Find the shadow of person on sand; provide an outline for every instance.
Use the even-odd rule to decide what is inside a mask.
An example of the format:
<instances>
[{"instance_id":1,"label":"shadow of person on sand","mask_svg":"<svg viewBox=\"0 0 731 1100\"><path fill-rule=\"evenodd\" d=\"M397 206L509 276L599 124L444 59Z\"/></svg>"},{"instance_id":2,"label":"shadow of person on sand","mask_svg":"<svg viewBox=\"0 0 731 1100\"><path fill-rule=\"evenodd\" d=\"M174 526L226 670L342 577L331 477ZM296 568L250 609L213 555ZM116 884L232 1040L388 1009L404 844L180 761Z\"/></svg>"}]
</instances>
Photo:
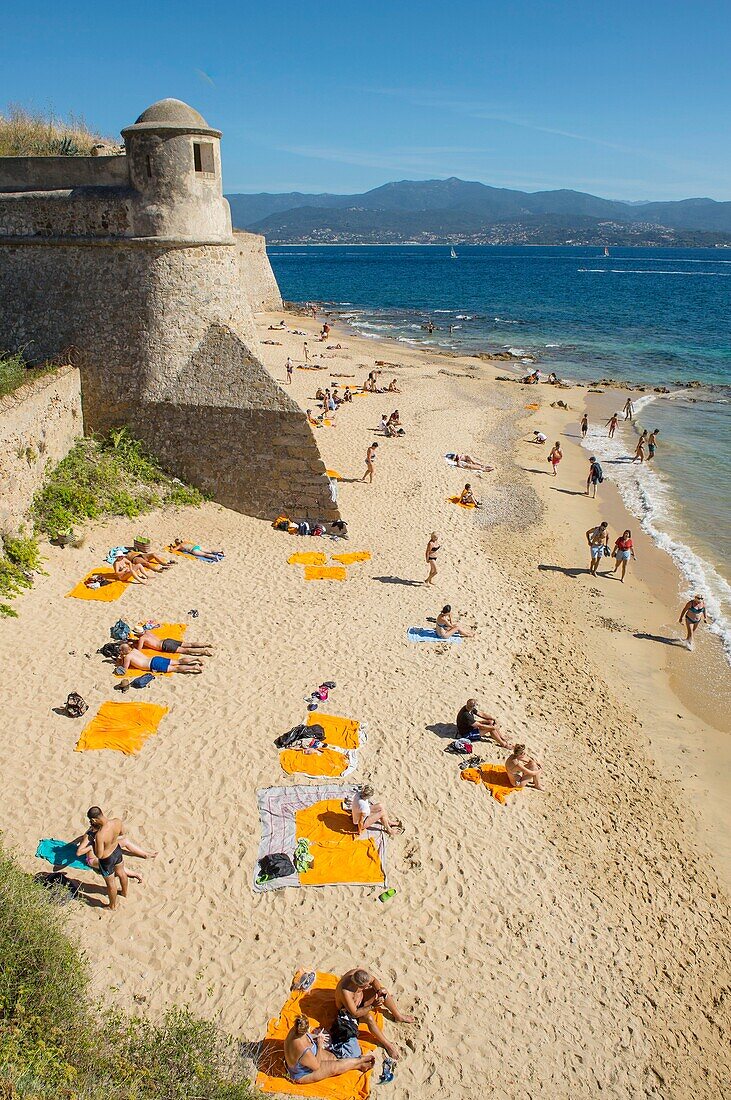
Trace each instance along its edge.
<instances>
[{"instance_id":1,"label":"shadow of person on sand","mask_svg":"<svg viewBox=\"0 0 731 1100\"><path fill-rule=\"evenodd\" d=\"M391 576L378 576L371 578L382 583L403 585L408 586L416 586L421 587L424 582L401 578L390 575Z\"/></svg>"},{"instance_id":2,"label":"shadow of person on sand","mask_svg":"<svg viewBox=\"0 0 731 1100\"><path fill-rule=\"evenodd\" d=\"M545 564L538 564L538 570L543 571L558 572L574 579L583 574L590 574L589 568L575 567L571 568Z\"/></svg>"},{"instance_id":3,"label":"shadow of person on sand","mask_svg":"<svg viewBox=\"0 0 731 1100\"><path fill-rule=\"evenodd\" d=\"M585 496L587 494L582 491L572 490L561 488L557 486L552 487L554 490L567 495L581 496Z\"/></svg>"},{"instance_id":4,"label":"shadow of person on sand","mask_svg":"<svg viewBox=\"0 0 731 1100\"><path fill-rule=\"evenodd\" d=\"M544 474L547 476L551 476L551 471L543 469L535 468L519 467L524 472L528 472L538 474Z\"/></svg>"},{"instance_id":5,"label":"shadow of person on sand","mask_svg":"<svg viewBox=\"0 0 731 1100\"><path fill-rule=\"evenodd\" d=\"M632 635L637 639L646 640L650 640L667 645L675 647L687 648L684 640L674 637L661 636L646 632L636 632Z\"/></svg>"},{"instance_id":6,"label":"shadow of person on sand","mask_svg":"<svg viewBox=\"0 0 731 1100\"><path fill-rule=\"evenodd\" d=\"M457 737L457 726L453 723L436 722L426 726L426 729L442 738L453 740Z\"/></svg>"}]
</instances>

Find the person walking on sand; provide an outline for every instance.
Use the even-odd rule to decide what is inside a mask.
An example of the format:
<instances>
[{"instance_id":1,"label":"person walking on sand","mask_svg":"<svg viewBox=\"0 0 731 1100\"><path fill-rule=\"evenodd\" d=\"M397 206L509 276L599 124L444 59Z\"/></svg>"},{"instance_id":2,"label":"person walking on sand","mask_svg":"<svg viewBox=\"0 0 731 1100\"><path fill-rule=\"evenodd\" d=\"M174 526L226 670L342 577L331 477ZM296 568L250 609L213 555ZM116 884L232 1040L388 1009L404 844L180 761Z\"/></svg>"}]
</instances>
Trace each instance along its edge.
<instances>
[{"instance_id":1,"label":"person walking on sand","mask_svg":"<svg viewBox=\"0 0 731 1100\"><path fill-rule=\"evenodd\" d=\"M584 413L581 420L581 430L582 438L585 438L588 431L589 422L588 421L588 414Z\"/></svg>"},{"instance_id":2,"label":"person walking on sand","mask_svg":"<svg viewBox=\"0 0 731 1100\"><path fill-rule=\"evenodd\" d=\"M374 471L374 463L378 446L378 442L373 442L367 451L365 462L366 464L366 471L361 480L363 483L367 479L371 485L372 484Z\"/></svg>"},{"instance_id":3,"label":"person walking on sand","mask_svg":"<svg viewBox=\"0 0 731 1100\"><path fill-rule=\"evenodd\" d=\"M648 434L646 430L644 430L637 444L636 450L632 461L633 465L638 460L643 465L645 457L644 449Z\"/></svg>"},{"instance_id":4,"label":"person walking on sand","mask_svg":"<svg viewBox=\"0 0 731 1100\"><path fill-rule=\"evenodd\" d=\"M374 1012L386 1010L395 1023L414 1024L414 1017L401 1014L393 997L375 976L360 967L347 971L337 984L335 992L335 1002L338 1009L344 1009L358 1021L363 1021L377 1044L384 1048L387 1054L394 1060L398 1060L399 1052L386 1038L383 1032L376 1022Z\"/></svg>"},{"instance_id":5,"label":"person walking on sand","mask_svg":"<svg viewBox=\"0 0 731 1100\"><path fill-rule=\"evenodd\" d=\"M540 775L543 767L538 760L528 755L524 744L516 744L505 762L505 766L511 786L518 788L531 787L537 790L543 790Z\"/></svg>"},{"instance_id":6,"label":"person walking on sand","mask_svg":"<svg viewBox=\"0 0 731 1100\"><path fill-rule=\"evenodd\" d=\"M657 437L659 433L659 429L653 429L647 440L648 450L648 463L652 461L656 453Z\"/></svg>"},{"instance_id":7,"label":"person walking on sand","mask_svg":"<svg viewBox=\"0 0 731 1100\"><path fill-rule=\"evenodd\" d=\"M632 402L630 398L628 398L623 408L625 421L633 421L634 413L634 407Z\"/></svg>"},{"instance_id":8,"label":"person walking on sand","mask_svg":"<svg viewBox=\"0 0 731 1100\"><path fill-rule=\"evenodd\" d=\"M286 380L288 385L292 385L293 368L294 370L292 359L288 355L286 362Z\"/></svg>"},{"instance_id":9,"label":"person walking on sand","mask_svg":"<svg viewBox=\"0 0 731 1100\"><path fill-rule=\"evenodd\" d=\"M597 484L603 482L603 472L601 467L595 456L590 457L590 466L586 486L586 495L590 495L590 487L594 489L592 495L596 499Z\"/></svg>"},{"instance_id":10,"label":"person walking on sand","mask_svg":"<svg viewBox=\"0 0 731 1100\"><path fill-rule=\"evenodd\" d=\"M327 1035L322 1027L310 1032L308 1018L298 1014L284 1041L283 1054L290 1081L297 1084L309 1085L353 1071L366 1073L373 1068L375 1061L375 1054L338 1058L326 1049Z\"/></svg>"},{"instance_id":11,"label":"person walking on sand","mask_svg":"<svg viewBox=\"0 0 731 1100\"><path fill-rule=\"evenodd\" d=\"M612 553L616 560L613 575L617 573L621 565L621 574L620 581L623 583L625 577L628 559L636 561L630 529L626 529L621 536L616 539L614 549Z\"/></svg>"},{"instance_id":12,"label":"person walking on sand","mask_svg":"<svg viewBox=\"0 0 731 1100\"><path fill-rule=\"evenodd\" d=\"M704 623L708 623L707 615L704 598L699 593L686 603L681 612L679 623L685 622L687 632L686 641L687 649L693 650L694 636L695 632L702 618Z\"/></svg>"},{"instance_id":13,"label":"person walking on sand","mask_svg":"<svg viewBox=\"0 0 731 1100\"><path fill-rule=\"evenodd\" d=\"M606 423L609 428L608 434L608 438L613 438L618 424L619 415L616 411Z\"/></svg>"},{"instance_id":14,"label":"person walking on sand","mask_svg":"<svg viewBox=\"0 0 731 1100\"><path fill-rule=\"evenodd\" d=\"M434 577L437 575L437 554L440 549L438 533L432 532L425 552L425 556L429 569L429 573L424 583L432 586Z\"/></svg>"},{"instance_id":15,"label":"person walking on sand","mask_svg":"<svg viewBox=\"0 0 731 1100\"><path fill-rule=\"evenodd\" d=\"M98 870L104 879L109 901L108 910L116 911L118 894L126 898L128 886L128 877L123 860L123 853L118 841L123 832L123 821L118 818L106 818L99 806L93 806L86 812L91 826L89 832L93 834L93 851L98 863Z\"/></svg>"},{"instance_id":16,"label":"person walking on sand","mask_svg":"<svg viewBox=\"0 0 731 1100\"><path fill-rule=\"evenodd\" d=\"M605 547L608 555L608 525L607 521L602 521L599 525L591 529L586 532L587 541L590 548L591 557L590 568L590 575L596 576L600 560L605 556Z\"/></svg>"},{"instance_id":17,"label":"person walking on sand","mask_svg":"<svg viewBox=\"0 0 731 1100\"><path fill-rule=\"evenodd\" d=\"M553 472L553 476L557 478L557 468L563 456L559 440L556 441L549 455L547 460L552 466Z\"/></svg>"}]
</instances>

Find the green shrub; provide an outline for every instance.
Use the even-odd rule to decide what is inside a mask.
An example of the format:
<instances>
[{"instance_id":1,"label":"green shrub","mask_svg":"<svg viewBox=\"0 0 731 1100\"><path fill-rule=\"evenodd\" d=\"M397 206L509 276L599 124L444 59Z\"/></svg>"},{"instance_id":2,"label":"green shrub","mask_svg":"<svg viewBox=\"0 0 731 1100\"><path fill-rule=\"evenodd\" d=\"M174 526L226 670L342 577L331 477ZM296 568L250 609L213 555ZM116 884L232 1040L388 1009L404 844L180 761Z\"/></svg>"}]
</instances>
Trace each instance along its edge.
<instances>
[{"instance_id":1,"label":"green shrub","mask_svg":"<svg viewBox=\"0 0 731 1100\"><path fill-rule=\"evenodd\" d=\"M20 354L15 355L0 357L0 397L10 394L26 383L45 374L50 373L57 368L48 364L37 366L28 366ZM25 455L25 447L19 456Z\"/></svg>"},{"instance_id":2,"label":"green shrub","mask_svg":"<svg viewBox=\"0 0 731 1100\"><path fill-rule=\"evenodd\" d=\"M44 486L34 497L32 513L37 532L54 537L67 533L76 524L106 515L117 515L132 518L166 505L198 505L204 499L200 493L165 474L140 442L132 439L124 428L113 431L103 439L82 439L52 472Z\"/></svg>"},{"instance_id":3,"label":"green shrub","mask_svg":"<svg viewBox=\"0 0 731 1100\"><path fill-rule=\"evenodd\" d=\"M25 589L31 588L33 584L32 574L43 572L40 552L37 540L33 538L3 536L2 541L2 553L0 553L0 596L12 599ZM0 617L17 617L17 613L6 602L0 602Z\"/></svg>"},{"instance_id":4,"label":"green shrub","mask_svg":"<svg viewBox=\"0 0 731 1100\"><path fill-rule=\"evenodd\" d=\"M66 936L66 915L74 909L60 908L51 893L20 870L0 847L0 1098L32 1100L179 1100L251 1100L255 1094L241 1064L235 1044L212 1023L196 1018L186 1010L171 1008L158 1023L109 1011L89 1000L87 970L82 957Z\"/></svg>"}]
</instances>

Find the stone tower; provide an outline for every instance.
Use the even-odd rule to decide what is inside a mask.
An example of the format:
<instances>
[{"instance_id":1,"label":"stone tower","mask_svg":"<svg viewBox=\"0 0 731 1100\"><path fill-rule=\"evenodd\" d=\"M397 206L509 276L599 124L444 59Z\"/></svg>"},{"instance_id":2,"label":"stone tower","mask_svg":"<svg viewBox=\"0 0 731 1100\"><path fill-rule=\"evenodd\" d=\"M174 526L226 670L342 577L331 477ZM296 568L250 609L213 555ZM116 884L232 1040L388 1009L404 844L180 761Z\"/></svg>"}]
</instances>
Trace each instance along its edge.
<instances>
[{"instance_id":1,"label":"stone tower","mask_svg":"<svg viewBox=\"0 0 731 1100\"><path fill-rule=\"evenodd\" d=\"M260 237L232 232L229 207L222 193L220 131L211 128L197 111L178 100L166 99L152 105L123 132L125 155L112 157L0 158L0 351L22 349L29 360L43 360L67 351L81 370L85 429L101 431L123 424L145 441L168 469L197 485L227 506L268 519L281 511L336 518L329 480L305 416L261 366L252 310L282 304Z\"/></svg>"}]
</instances>

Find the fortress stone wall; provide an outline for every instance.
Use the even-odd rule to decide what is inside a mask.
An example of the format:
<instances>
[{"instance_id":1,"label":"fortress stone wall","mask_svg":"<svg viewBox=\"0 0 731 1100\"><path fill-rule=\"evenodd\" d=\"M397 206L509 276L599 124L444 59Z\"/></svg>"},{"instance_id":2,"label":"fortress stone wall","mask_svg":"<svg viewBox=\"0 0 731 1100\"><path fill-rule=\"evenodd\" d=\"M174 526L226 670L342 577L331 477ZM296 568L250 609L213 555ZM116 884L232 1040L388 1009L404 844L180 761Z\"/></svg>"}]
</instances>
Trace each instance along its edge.
<instances>
[{"instance_id":1,"label":"fortress stone wall","mask_svg":"<svg viewBox=\"0 0 731 1100\"><path fill-rule=\"evenodd\" d=\"M171 471L202 488L229 507L269 519L283 510L330 519L338 515L325 469L306 417L269 375L260 361L252 312L282 304L261 236L232 232L229 208L221 189L219 132L211 129L194 110L173 99L152 106L124 133L126 156L76 159L72 168L58 162L67 158L0 158L0 350L22 350L34 362L66 352L80 370L85 429L100 431L127 423Z\"/></svg>"},{"instance_id":2,"label":"fortress stone wall","mask_svg":"<svg viewBox=\"0 0 731 1100\"><path fill-rule=\"evenodd\" d=\"M83 434L81 406L81 384L79 371L71 366L65 366L22 386L11 394L0 398L0 534L17 534L24 523L35 492L41 487L47 469L56 465L69 451L77 438Z\"/></svg>"}]
</instances>

